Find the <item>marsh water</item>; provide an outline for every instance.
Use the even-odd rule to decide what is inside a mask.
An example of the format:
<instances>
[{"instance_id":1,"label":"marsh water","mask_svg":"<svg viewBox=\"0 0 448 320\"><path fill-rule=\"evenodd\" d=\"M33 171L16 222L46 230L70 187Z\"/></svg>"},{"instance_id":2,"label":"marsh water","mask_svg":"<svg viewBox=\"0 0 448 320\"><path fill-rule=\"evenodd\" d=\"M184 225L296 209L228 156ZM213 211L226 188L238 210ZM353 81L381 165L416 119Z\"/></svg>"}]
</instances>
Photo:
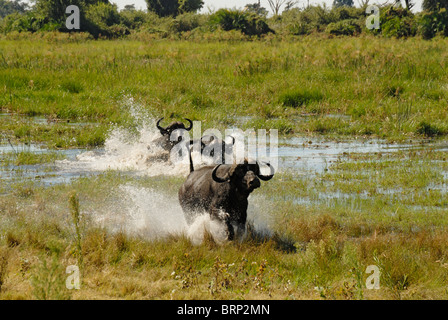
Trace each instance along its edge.
<instances>
[{"instance_id":1,"label":"marsh water","mask_svg":"<svg viewBox=\"0 0 448 320\"><path fill-rule=\"evenodd\" d=\"M178 168L159 159L151 160L155 152L149 149L152 139L158 136L156 132L147 132L148 136L140 136L135 142L126 141L125 135L121 136L120 132L113 132L106 142L106 146L102 148L90 149L76 149L52 150L38 144L25 144L13 145L4 140L0 145L0 155L26 152L41 154L55 152L62 155L63 159L50 164L24 165L19 166L11 165L5 165L0 168L0 173L3 179L13 178L19 171L21 177L25 179L37 179L46 185L65 183L82 176L100 173L109 170L119 170L137 175L143 174L153 176L164 174L172 175L179 174L187 174L185 163L180 163ZM379 140L327 140L302 136L280 139L278 149L278 171L293 171L299 174L310 175L324 172L335 162L353 153L374 154L382 154L414 149L430 148L448 152L448 144L424 142L402 143L389 143Z\"/></svg>"},{"instance_id":2,"label":"marsh water","mask_svg":"<svg viewBox=\"0 0 448 320\"><path fill-rule=\"evenodd\" d=\"M75 149L51 150L42 145L32 143L28 144L13 145L9 140L4 139L0 140L0 175L3 183L22 182L29 182L40 183L46 186L64 183L69 183L74 179L85 176L97 175L109 170L116 170L134 176L187 176L189 171L187 161L182 161L174 164L159 156L164 152L151 142L160 135L154 125L154 120L146 117L138 129L138 134L132 133L125 129L117 127L110 131L103 148L91 149ZM294 136L279 138L277 172L291 172L312 179L317 175L325 173L335 163L339 161L350 161L350 155L355 154L373 155L384 154L392 154L400 151L411 150L432 149L442 151L448 151L448 144L444 142L431 142L426 140L414 141L409 141L405 143L389 143L385 141L376 139L357 139L345 140L327 139L320 137ZM56 153L63 159L47 163L31 165L17 165L3 163L6 154L10 157L21 152L26 152L35 154ZM335 192L322 194L315 199L295 198L295 203L306 204L315 201L326 201L330 199L338 199L345 201L353 197L350 193ZM30 121L41 124L54 125L44 117L30 117ZM86 124L73 122L67 125L82 126ZM367 194L356 194L357 198L368 197ZM395 190L385 190L384 192L393 194ZM446 188L436 184L435 188ZM447 178L447 172L440 172ZM9 114L0 114L0 116L9 116ZM271 152L268 147L267 153Z\"/></svg>"}]
</instances>

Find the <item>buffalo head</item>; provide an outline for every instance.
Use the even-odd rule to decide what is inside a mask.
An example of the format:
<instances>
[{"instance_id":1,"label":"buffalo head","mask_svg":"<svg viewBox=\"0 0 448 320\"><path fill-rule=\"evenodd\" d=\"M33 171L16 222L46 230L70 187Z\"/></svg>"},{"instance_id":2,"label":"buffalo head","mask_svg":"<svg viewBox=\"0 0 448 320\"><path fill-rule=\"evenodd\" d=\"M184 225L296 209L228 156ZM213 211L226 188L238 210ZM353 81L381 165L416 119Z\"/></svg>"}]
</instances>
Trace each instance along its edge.
<instances>
[{"instance_id":1,"label":"buffalo head","mask_svg":"<svg viewBox=\"0 0 448 320\"><path fill-rule=\"evenodd\" d=\"M186 118L184 119L188 121L190 125L188 128L181 122L172 122L170 125L165 128L163 128L160 124L160 122L165 118L161 117L157 122L156 125L162 135L163 136L167 136L169 137L173 131L179 129L183 129L187 131L189 131L191 130L193 126L193 122L190 119Z\"/></svg>"},{"instance_id":2,"label":"buffalo head","mask_svg":"<svg viewBox=\"0 0 448 320\"><path fill-rule=\"evenodd\" d=\"M226 143L225 141L218 138L214 135L205 135L200 138L200 147L201 155L206 156L212 158L214 163L221 164L225 163L226 156L228 157L232 157L233 151L233 147L235 143L235 138L232 136L228 136L232 139L232 143ZM198 140L191 140L190 143L191 146L198 142Z\"/></svg>"},{"instance_id":3,"label":"buffalo head","mask_svg":"<svg viewBox=\"0 0 448 320\"><path fill-rule=\"evenodd\" d=\"M218 165L213 169L212 174L212 178L215 182L220 183L224 183L228 182L243 193L248 194L252 192L256 188L260 187L260 180L267 181L273 178L274 174L274 169L270 164L266 163L266 164L271 170L271 175L262 175L260 172L260 167L258 162L251 164L246 160L243 164L226 165L222 167L222 165Z\"/></svg>"},{"instance_id":4,"label":"buffalo head","mask_svg":"<svg viewBox=\"0 0 448 320\"><path fill-rule=\"evenodd\" d=\"M164 128L160 125L161 121L165 118L161 118L157 121L156 125L160 132L162 136L154 140L153 143L163 148L164 150L169 151L173 148L175 144L181 140L180 136L177 141L171 141L171 135L174 131L178 129L182 129L187 131L191 130L193 126L193 122L189 119L185 118L189 123L189 127L187 127L181 122L173 122L168 126Z\"/></svg>"}]
</instances>

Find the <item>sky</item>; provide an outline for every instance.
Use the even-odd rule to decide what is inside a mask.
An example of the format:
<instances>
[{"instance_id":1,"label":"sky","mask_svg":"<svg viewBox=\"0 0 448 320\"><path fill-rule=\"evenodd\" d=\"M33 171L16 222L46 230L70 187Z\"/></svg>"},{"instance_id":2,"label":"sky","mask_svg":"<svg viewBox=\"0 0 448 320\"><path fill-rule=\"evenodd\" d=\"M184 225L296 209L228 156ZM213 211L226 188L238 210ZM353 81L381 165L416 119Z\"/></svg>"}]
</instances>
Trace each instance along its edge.
<instances>
[{"instance_id":1,"label":"sky","mask_svg":"<svg viewBox=\"0 0 448 320\"><path fill-rule=\"evenodd\" d=\"M243 8L247 4L251 3L255 3L259 0L204 0L204 8L199 12L205 13L209 12L210 9L215 11L221 8ZM130 4L134 4L137 9L146 9L146 4L145 0L110 0L110 2L117 4L119 9L123 9L125 5ZM334 0L309 0L311 4L319 4L326 3L326 5L331 6ZM416 5L414 9L417 11L421 11L421 6L422 0L416 0ZM261 5L269 10L268 0L261 0ZM300 0L298 4L299 7L304 6L307 2L307 0ZM383 1L373 0L372 3L383 3L387 1L385 0ZM356 6L358 4L358 0L354 0ZM388 2L392 2L391 0Z\"/></svg>"}]
</instances>

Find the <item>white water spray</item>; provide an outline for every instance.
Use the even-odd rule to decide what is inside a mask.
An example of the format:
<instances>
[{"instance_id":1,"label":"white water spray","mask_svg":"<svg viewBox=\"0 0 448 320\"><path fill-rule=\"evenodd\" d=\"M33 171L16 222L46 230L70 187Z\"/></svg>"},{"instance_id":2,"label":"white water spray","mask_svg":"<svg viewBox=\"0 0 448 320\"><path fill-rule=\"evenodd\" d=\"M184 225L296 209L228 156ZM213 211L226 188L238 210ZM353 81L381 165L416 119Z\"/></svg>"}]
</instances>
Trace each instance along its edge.
<instances>
[{"instance_id":1,"label":"white water spray","mask_svg":"<svg viewBox=\"0 0 448 320\"><path fill-rule=\"evenodd\" d=\"M130 235L140 236L146 239L152 239L163 238L170 235L179 235L183 234L190 238L193 244L201 244L207 231L218 244L226 241L226 229L224 225L217 222L211 221L208 214L200 214L191 226L187 225L177 198L157 190L127 184L121 186L116 190L111 190L110 199L105 200L103 205L92 213L92 217L102 226L113 232L122 231ZM78 155L75 161L65 160L57 162L63 171L77 171L97 173L109 170L130 171L134 174L155 177L163 175L168 176L179 176L186 177L189 172L189 161L187 156L180 161L174 163L169 160L169 153L156 145L152 142L161 136L155 124L157 120L146 114L131 98L126 103L132 117L137 125L136 130L115 127L110 131L105 143L104 150L87 151ZM193 152L192 156L195 166L211 164L213 160L202 157L198 152Z\"/></svg>"}]
</instances>

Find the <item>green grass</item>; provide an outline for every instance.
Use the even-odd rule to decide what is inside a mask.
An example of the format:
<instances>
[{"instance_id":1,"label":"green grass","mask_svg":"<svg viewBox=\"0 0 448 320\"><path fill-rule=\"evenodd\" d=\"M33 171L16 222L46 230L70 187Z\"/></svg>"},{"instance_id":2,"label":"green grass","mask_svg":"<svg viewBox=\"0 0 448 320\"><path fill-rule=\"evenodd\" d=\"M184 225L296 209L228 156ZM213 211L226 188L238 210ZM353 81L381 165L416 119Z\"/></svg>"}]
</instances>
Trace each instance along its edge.
<instances>
[{"instance_id":1,"label":"green grass","mask_svg":"<svg viewBox=\"0 0 448 320\"><path fill-rule=\"evenodd\" d=\"M16 153L15 152L5 153L1 154L2 160L2 165L6 166L11 165L17 166L24 165L33 165L47 163L52 163L56 160L60 160L65 158L63 155L55 152L45 153L37 153L29 151L21 151Z\"/></svg>"},{"instance_id":2,"label":"green grass","mask_svg":"<svg viewBox=\"0 0 448 320\"><path fill-rule=\"evenodd\" d=\"M297 108L314 102L317 102L323 99L323 95L317 90L312 90L314 91L299 89L301 90L296 90L284 93L279 97L279 102L284 106Z\"/></svg>"},{"instance_id":3,"label":"green grass","mask_svg":"<svg viewBox=\"0 0 448 320\"><path fill-rule=\"evenodd\" d=\"M173 234L164 239L149 240L121 232L112 232L94 222L95 212L114 212L121 185L160 191L175 200L183 179L179 177L135 177L112 171L93 177L80 178L70 184L42 187L37 184L28 185L26 190L0 197L1 233L7 235L0 240L0 245L7 254L9 268L0 297L4 299L35 298L48 293L51 298L94 299L322 299L445 299L448 274L445 264L448 256L447 219L447 205L444 192L437 190L437 186L446 186L446 177L440 174L447 171L446 153L432 149L416 149L385 154L348 154L329 166L328 171L312 176L283 172L254 192L250 199L251 205L257 204L258 214L271 217L271 236L263 235L260 229L251 229L245 241L218 246L207 236L203 245L193 246L185 236ZM56 285L64 275L64 266L82 261L83 273L81 290L66 292ZM378 266L382 273L380 290L368 290L365 285L368 274L364 273L369 264ZM35 291L43 286L30 280L48 275L54 276L54 288L37 296ZM24 261L30 261L22 273L14 273L10 270L22 270ZM341 195L333 199L319 198L334 193ZM298 198L310 200L306 203L294 202ZM20 209L15 206L16 200L21 202Z\"/></svg>"},{"instance_id":4,"label":"green grass","mask_svg":"<svg viewBox=\"0 0 448 320\"><path fill-rule=\"evenodd\" d=\"M109 127L108 125L104 125L92 123L86 123L82 126L78 126L65 122L48 123L48 124L35 122L29 117L13 115L11 116L0 117L0 126L2 127L3 141L7 136L13 143L44 143L47 147L57 149L79 147L85 148L98 147L103 145L105 141Z\"/></svg>"},{"instance_id":5,"label":"green grass","mask_svg":"<svg viewBox=\"0 0 448 320\"><path fill-rule=\"evenodd\" d=\"M300 133L331 134L349 136L374 136L396 140L419 136L442 136L447 134L447 56L442 53L448 40L426 41L417 38L402 40L367 37L327 39L311 35L296 41L256 41L218 42L159 40L147 42L129 40L105 41L89 41L74 43L19 40L2 40L0 51L3 58L0 67L0 105L3 110L29 115L42 115L74 121L91 121L99 123L102 129L112 123L122 124L129 120L124 97L132 97L153 115L178 118L186 117L204 121L204 126L222 128L235 123L234 117L258 115L262 119L252 124L264 128L264 120L283 118L278 122L270 122L271 126L287 134ZM334 123L323 118L329 114L339 114L351 116L350 120ZM61 145L94 145L103 143L104 139L99 138L92 141L66 142ZM316 120L297 126L292 119L313 114ZM63 132L61 138L71 133Z\"/></svg>"}]
</instances>

